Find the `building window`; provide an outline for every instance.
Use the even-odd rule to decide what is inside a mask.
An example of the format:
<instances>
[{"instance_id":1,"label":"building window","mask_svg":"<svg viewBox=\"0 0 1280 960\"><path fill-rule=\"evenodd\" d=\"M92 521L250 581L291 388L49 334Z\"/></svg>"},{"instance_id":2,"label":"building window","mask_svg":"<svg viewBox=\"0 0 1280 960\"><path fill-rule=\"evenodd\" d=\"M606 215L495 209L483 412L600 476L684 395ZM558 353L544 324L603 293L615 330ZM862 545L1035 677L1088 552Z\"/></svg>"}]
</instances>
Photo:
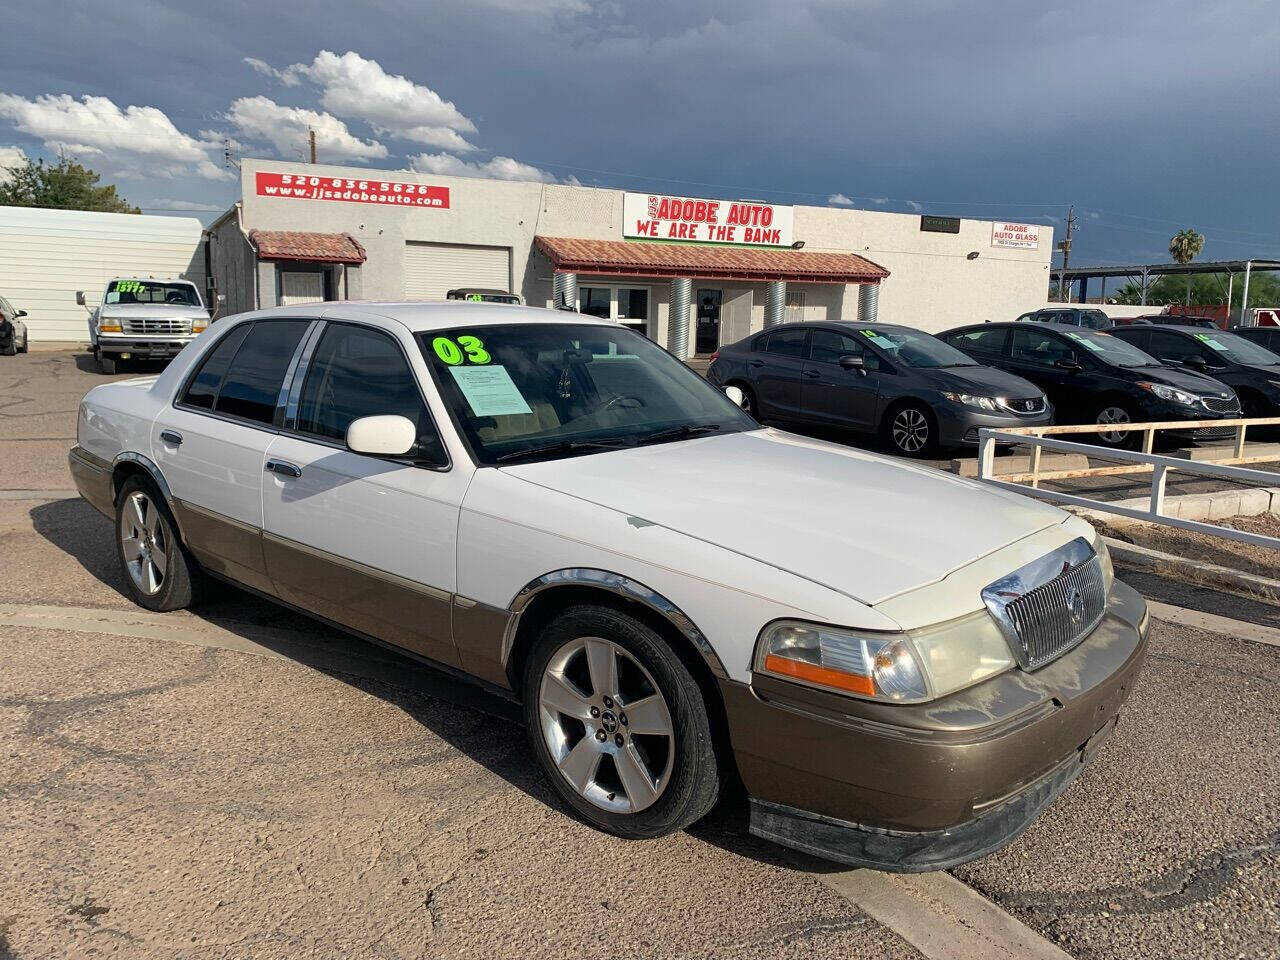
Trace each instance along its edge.
<instances>
[{"instance_id":1,"label":"building window","mask_svg":"<svg viewBox=\"0 0 1280 960\"><path fill-rule=\"evenodd\" d=\"M649 332L651 301L650 289L645 287L579 286L578 310L581 314L613 320L647 336Z\"/></svg>"}]
</instances>

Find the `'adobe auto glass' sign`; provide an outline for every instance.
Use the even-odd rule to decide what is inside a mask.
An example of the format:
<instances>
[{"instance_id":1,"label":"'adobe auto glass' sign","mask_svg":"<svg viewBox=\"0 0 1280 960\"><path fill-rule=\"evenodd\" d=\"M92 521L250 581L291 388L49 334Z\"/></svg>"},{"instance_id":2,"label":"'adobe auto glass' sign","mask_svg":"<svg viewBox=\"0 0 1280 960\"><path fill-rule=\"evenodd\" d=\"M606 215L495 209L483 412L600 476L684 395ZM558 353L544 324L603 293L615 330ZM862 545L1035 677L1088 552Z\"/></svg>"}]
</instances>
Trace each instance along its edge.
<instances>
[{"instance_id":1,"label":"'adobe auto glass' sign","mask_svg":"<svg viewBox=\"0 0 1280 960\"><path fill-rule=\"evenodd\" d=\"M793 241L793 208L754 201L730 201L636 193L626 193L624 197L624 214L623 235L627 238L777 247L789 247Z\"/></svg>"}]
</instances>

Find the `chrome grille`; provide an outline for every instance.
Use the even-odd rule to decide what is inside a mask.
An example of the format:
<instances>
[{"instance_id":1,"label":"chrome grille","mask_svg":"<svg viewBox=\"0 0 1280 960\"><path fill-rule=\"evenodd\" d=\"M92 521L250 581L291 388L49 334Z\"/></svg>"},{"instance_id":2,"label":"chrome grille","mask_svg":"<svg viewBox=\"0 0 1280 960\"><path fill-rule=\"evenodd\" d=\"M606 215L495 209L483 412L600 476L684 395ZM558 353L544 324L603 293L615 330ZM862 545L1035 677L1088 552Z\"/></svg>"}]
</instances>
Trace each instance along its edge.
<instances>
[{"instance_id":1,"label":"chrome grille","mask_svg":"<svg viewBox=\"0 0 1280 960\"><path fill-rule=\"evenodd\" d=\"M1107 587L1099 558L1085 538L1078 539L990 585L981 592L984 602L1000 626L1018 662L1024 669L1033 670L1048 664L1073 648L1095 628L1105 612Z\"/></svg>"},{"instance_id":2,"label":"chrome grille","mask_svg":"<svg viewBox=\"0 0 1280 960\"><path fill-rule=\"evenodd\" d=\"M1201 398L1204 406L1209 410L1216 413L1227 414L1239 414L1240 408L1237 399L1233 397L1229 398L1221 398L1205 396Z\"/></svg>"},{"instance_id":3,"label":"chrome grille","mask_svg":"<svg viewBox=\"0 0 1280 960\"><path fill-rule=\"evenodd\" d=\"M1003 405L1011 411L1020 414L1035 414L1043 412L1045 408L1045 403L1044 398L1035 398L1009 399L1003 401Z\"/></svg>"},{"instance_id":4,"label":"chrome grille","mask_svg":"<svg viewBox=\"0 0 1280 960\"><path fill-rule=\"evenodd\" d=\"M158 318L146 317L144 318L123 318L122 323L122 331L127 334L145 335L187 334L191 332L191 320L182 318Z\"/></svg>"}]
</instances>

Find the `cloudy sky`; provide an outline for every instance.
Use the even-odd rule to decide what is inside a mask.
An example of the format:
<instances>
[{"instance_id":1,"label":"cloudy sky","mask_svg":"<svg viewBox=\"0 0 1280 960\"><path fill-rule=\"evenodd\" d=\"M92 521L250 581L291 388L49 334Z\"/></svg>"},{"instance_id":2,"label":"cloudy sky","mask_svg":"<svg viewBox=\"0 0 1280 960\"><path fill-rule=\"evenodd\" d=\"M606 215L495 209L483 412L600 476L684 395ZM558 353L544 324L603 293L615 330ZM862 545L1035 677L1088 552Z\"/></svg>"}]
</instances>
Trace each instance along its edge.
<instances>
[{"instance_id":1,"label":"cloudy sky","mask_svg":"<svg viewBox=\"0 0 1280 960\"><path fill-rule=\"evenodd\" d=\"M1129 0L1125 2L976 0L467 0L287 3L130 0L50 1L12 7L5 14L10 43L0 59L0 166L17 155L46 156L60 147L119 183L125 196L148 210L222 211L236 198L237 184L222 162L225 138L239 156L302 158L313 127L322 161L489 177L558 180L688 194L994 218L1035 219L1061 230L1066 207L1075 204L1081 227L1073 258L1078 264L1165 259L1168 236L1184 225L1207 235L1203 258L1280 257L1280 10L1275 0Z\"/></svg>"}]
</instances>

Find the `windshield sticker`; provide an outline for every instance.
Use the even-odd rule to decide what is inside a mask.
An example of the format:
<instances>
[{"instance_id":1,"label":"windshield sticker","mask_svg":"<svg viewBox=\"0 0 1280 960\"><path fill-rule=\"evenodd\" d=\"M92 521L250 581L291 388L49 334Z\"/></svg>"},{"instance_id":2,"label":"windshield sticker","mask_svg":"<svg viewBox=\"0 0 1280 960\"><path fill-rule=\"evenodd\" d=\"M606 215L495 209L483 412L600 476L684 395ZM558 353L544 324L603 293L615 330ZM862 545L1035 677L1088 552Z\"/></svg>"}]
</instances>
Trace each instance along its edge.
<instances>
[{"instance_id":1,"label":"windshield sticker","mask_svg":"<svg viewBox=\"0 0 1280 960\"><path fill-rule=\"evenodd\" d=\"M898 345L891 340L878 334L874 331L865 329L861 331L863 335L869 339L875 344L883 349L891 350L896 349Z\"/></svg>"},{"instance_id":2,"label":"windshield sticker","mask_svg":"<svg viewBox=\"0 0 1280 960\"><path fill-rule=\"evenodd\" d=\"M483 341L471 335L461 335L455 341L445 337L438 337L433 340L433 349L439 359L447 365L454 366L463 362L464 358L470 364L481 365L490 363L492 357L484 348Z\"/></svg>"},{"instance_id":3,"label":"windshield sticker","mask_svg":"<svg viewBox=\"0 0 1280 960\"><path fill-rule=\"evenodd\" d=\"M1086 347L1086 348L1095 352L1102 352L1104 348L1099 344L1090 339L1075 333L1068 332L1066 335L1073 340Z\"/></svg>"},{"instance_id":4,"label":"windshield sticker","mask_svg":"<svg viewBox=\"0 0 1280 960\"><path fill-rule=\"evenodd\" d=\"M138 293L144 291L144 284L136 280L127 280L117 282L115 288L115 292L122 293Z\"/></svg>"},{"instance_id":5,"label":"windshield sticker","mask_svg":"<svg viewBox=\"0 0 1280 960\"><path fill-rule=\"evenodd\" d=\"M1212 335L1204 334L1195 334L1196 338L1212 349L1221 352L1226 352L1229 348L1216 339Z\"/></svg>"},{"instance_id":6,"label":"windshield sticker","mask_svg":"<svg viewBox=\"0 0 1280 960\"><path fill-rule=\"evenodd\" d=\"M506 368L500 364L474 367L451 366L450 372L469 405L474 415L479 417L530 414L532 410L512 380Z\"/></svg>"}]
</instances>

